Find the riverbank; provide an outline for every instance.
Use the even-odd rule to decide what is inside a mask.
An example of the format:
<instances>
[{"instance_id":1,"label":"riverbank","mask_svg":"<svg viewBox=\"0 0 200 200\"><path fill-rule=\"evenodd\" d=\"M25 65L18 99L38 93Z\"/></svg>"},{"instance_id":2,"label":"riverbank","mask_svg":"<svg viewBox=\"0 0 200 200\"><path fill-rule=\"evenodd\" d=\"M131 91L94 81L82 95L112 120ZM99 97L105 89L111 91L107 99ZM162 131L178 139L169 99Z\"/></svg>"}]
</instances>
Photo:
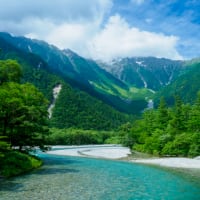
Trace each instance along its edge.
<instances>
[{"instance_id":1,"label":"riverbank","mask_svg":"<svg viewBox=\"0 0 200 200\"><path fill-rule=\"evenodd\" d=\"M131 150L127 147L123 147L120 145L83 145L79 146L52 146L52 147L51 151L46 152L49 154L62 155L72 156L91 157L97 158L112 159L116 159L127 160L131 162L144 164L148 164L166 167L176 168L191 169L200 169L200 157L197 157L193 159L189 158L149 158L148 155L144 155L139 153L137 154L131 154Z\"/></svg>"},{"instance_id":2,"label":"riverbank","mask_svg":"<svg viewBox=\"0 0 200 200\"><path fill-rule=\"evenodd\" d=\"M0 169L0 178L2 178L7 177L5 178L16 176L30 171L34 169L39 168L42 164L42 160L32 155L27 154L12 150L12 151L5 152L3 156L0 160L1 164Z\"/></svg>"},{"instance_id":3,"label":"riverbank","mask_svg":"<svg viewBox=\"0 0 200 200\"><path fill-rule=\"evenodd\" d=\"M200 169L200 159L194 158L193 159L189 158L154 158L152 159L139 159L131 160L131 162L138 163L147 164L156 165L164 167L178 168L193 169Z\"/></svg>"},{"instance_id":4,"label":"riverbank","mask_svg":"<svg viewBox=\"0 0 200 200\"><path fill-rule=\"evenodd\" d=\"M127 157L132 154L131 153L130 149L127 147L123 147L120 145L83 145L77 146L71 145L73 146L52 146L50 151L46 152L49 154L62 155L70 156L89 157L99 158L112 159L122 159Z\"/></svg>"}]
</instances>

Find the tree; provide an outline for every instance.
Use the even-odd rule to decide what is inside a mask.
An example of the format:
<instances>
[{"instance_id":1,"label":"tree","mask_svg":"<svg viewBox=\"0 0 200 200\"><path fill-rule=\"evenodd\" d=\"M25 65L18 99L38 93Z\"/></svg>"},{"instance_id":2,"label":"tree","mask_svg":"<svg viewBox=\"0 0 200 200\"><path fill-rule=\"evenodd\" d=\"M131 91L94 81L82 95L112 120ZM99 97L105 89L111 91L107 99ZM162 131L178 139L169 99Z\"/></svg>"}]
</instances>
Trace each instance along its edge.
<instances>
[{"instance_id":1,"label":"tree","mask_svg":"<svg viewBox=\"0 0 200 200\"><path fill-rule=\"evenodd\" d=\"M44 97L33 85L29 84L21 84L11 82L4 84L0 87L0 130L2 131L3 135L8 137L11 144L11 146L19 146L19 149L22 149L23 146L29 146L31 147L37 145L42 146L44 139L44 135L48 130L46 124L46 120L48 115L47 111L48 101Z\"/></svg>"},{"instance_id":2,"label":"tree","mask_svg":"<svg viewBox=\"0 0 200 200\"><path fill-rule=\"evenodd\" d=\"M175 129L177 133L181 131L185 130L185 119L183 109L183 104L181 100L180 96L176 95L175 98L175 106L171 122L170 122L173 128Z\"/></svg>"},{"instance_id":3,"label":"tree","mask_svg":"<svg viewBox=\"0 0 200 200\"><path fill-rule=\"evenodd\" d=\"M13 146L18 146L20 150L25 146L31 147L36 145L42 147L44 143L45 136L48 132L47 123L48 111L47 113L48 101L44 97L42 93L34 86L28 83L26 84L19 84L21 72L21 69L19 65L16 61L9 60L5 61L0 61L0 118L0 136L7 137L9 143Z\"/></svg>"},{"instance_id":4,"label":"tree","mask_svg":"<svg viewBox=\"0 0 200 200\"><path fill-rule=\"evenodd\" d=\"M1 60L0 63L0 85L1 85L5 82L13 81L14 82L19 82L22 74L22 71L20 65L14 60Z\"/></svg>"},{"instance_id":5,"label":"tree","mask_svg":"<svg viewBox=\"0 0 200 200\"><path fill-rule=\"evenodd\" d=\"M169 116L168 109L164 98L163 97L160 99L160 103L157 110L157 124L158 128L162 129L163 130L165 129L168 123L170 117Z\"/></svg>"},{"instance_id":6,"label":"tree","mask_svg":"<svg viewBox=\"0 0 200 200\"><path fill-rule=\"evenodd\" d=\"M195 104L193 105L189 114L189 118L187 122L187 127L189 131L200 132L200 91L197 96L197 98Z\"/></svg>"},{"instance_id":7,"label":"tree","mask_svg":"<svg viewBox=\"0 0 200 200\"><path fill-rule=\"evenodd\" d=\"M156 126L156 114L155 110L151 109L152 110L148 110L144 112L143 117L144 122L145 126L144 128L146 129L144 131L148 134L146 135L151 135L154 130L155 130Z\"/></svg>"}]
</instances>

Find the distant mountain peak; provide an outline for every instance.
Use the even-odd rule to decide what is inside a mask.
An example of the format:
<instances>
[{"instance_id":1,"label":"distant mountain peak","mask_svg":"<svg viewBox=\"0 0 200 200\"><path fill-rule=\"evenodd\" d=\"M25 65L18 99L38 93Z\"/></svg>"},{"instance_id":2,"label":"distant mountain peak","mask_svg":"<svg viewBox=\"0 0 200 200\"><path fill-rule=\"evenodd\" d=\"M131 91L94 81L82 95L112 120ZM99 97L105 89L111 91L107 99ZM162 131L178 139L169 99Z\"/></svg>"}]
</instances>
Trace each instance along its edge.
<instances>
[{"instance_id":1,"label":"distant mountain peak","mask_svg":"<svg viewBox=\"0 0 200 200\"><path fill-rule=\"evenodd\" d=\"M172 80L178 76L179 72L182 68L182 66L183 62L179 61L170 60L170 59L150 57L125 57L127 58L122 58L117 60L113 60L110 64L106 63L99 62L99 65L106 70L114 75L114 76L130 86L135 86L141 88L147 88L153 90L158 90L162 87L171 83Z\"/></svg>"},{"instance_id":2,"label":"distant mountain peak","mask_svg":"<svg viewBox=\"0 0 200 200\"><path fill-rule=\"evenodd\" d=\"M74 55L79 55L77 54L73 51L72 50L67 48L68 49L63 49L62 52L66 54L65 55L69 56Z\"/></svg>"}]
</instances>

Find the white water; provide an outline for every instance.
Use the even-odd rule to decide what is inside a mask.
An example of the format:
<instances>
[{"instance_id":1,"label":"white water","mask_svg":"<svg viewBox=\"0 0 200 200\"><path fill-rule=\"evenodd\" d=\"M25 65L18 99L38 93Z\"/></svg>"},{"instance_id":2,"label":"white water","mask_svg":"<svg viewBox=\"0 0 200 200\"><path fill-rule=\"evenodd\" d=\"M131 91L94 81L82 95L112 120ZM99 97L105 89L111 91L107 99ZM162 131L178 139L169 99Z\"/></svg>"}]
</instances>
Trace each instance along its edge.
<instances>
[{"instance_id":1,"label":"white water","mask_svg":"<svg viewBox=\"0 0 200 200\"><path fill-rule=\"evenodd\" d=\"M52 116L52 111L55 105L56 100L62 88L62 85L60 84L58 85L56 85L53 89L53 100L51 104L48 109L49 117L50 119Z\"/></svg>"},{"instance_id":2,"label":"white water","mask_svg":"<svg viewBox=\"0 0 200 200\"><path fill-rule=\"evenodd\" d=\"M152 99L149 99L148 102L147 109L153 109L154 107L154 103Z\"/></svg>"}]
</instances>

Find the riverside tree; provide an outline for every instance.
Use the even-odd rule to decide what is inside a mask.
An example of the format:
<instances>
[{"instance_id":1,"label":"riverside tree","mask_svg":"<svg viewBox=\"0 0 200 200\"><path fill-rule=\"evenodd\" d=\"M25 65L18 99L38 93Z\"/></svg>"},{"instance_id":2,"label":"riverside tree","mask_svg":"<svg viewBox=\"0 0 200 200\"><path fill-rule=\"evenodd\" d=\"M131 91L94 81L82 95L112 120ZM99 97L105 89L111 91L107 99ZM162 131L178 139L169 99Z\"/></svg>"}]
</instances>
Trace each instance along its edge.
<instances>
[{"instance_id":1,"label":"riverside tree","mask_svg":"<svg viewBox=\"0 0 200 200\"><path fill-rule=\"evenodd\" d=\"M38 146L43 147L45 141L45 137L48 133L47 122L48 112L47 114L48 101L44 97L42 93L34 86L28 83L24 84L19 84L20 77L22 73L19 64L15 61L7 60L5 61L0 61L0 136L6 137L8 142L11 146L18 146L21 151L24 146L29 147Z\"/></svg>"}]
</instances>

